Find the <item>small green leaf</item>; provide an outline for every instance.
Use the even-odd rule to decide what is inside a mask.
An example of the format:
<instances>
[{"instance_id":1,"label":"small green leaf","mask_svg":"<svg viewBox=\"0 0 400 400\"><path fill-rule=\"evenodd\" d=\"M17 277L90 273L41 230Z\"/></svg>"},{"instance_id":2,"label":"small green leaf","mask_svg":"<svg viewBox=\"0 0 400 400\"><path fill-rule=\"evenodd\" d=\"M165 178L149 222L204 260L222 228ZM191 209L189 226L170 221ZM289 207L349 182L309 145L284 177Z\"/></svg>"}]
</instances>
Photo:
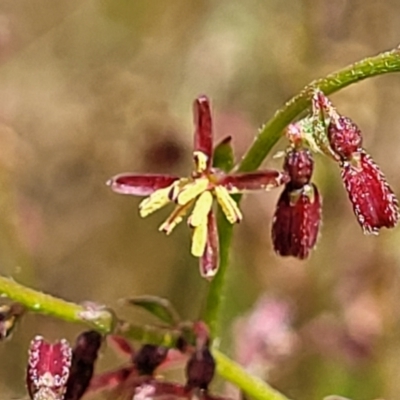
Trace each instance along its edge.
<instances>
[{"instance_id":1,"label":"small green leaf","mask_svg":"<svg viewBox=\"0 0 400 400\"><path fill-rule=\"evenodd\" d=\"M233 149L231 143L232 139L231 135L225 138L215 147L213 155L213 167L218 168L226 172L230 171L234 167L234 162Z\"/></svg>"},{"instance_id":2,"label":"small green leaf","mask_svg":"<svg viewBox=\"0 0 400 400\"><path fill-rule=\"evenodd\" d=\"M175 309L168 300L155 296L148 296L146 295L127 299L127 302L132 305L143 308L155 316L159 319L171 326L176 326L181 320L180 316Z\"/></svg>"}]
</instances>

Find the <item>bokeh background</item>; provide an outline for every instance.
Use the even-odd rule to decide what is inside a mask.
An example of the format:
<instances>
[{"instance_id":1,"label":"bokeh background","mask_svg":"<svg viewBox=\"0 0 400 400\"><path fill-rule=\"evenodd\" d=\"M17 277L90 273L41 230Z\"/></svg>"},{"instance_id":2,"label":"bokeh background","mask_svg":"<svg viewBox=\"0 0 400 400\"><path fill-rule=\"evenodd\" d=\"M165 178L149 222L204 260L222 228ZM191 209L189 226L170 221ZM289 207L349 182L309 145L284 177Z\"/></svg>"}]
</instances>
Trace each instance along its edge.
<instances>
[{"instance_id":1,"label":"bokeh background","mask_svg":"<svg viewBox=\"0 0 400 400\"><path fill-rule=\"evenodd\" d=\"M168 238L156 230L169 210L162 211L142 221L137 211L139 199L113 194L104 184L113 174L129 171L185 173L191 168L192 100L203 92L212 98L216 139L232 134L237 158L243 154L261 125L287 100L311 80L357 60L397 46L400 41L400 2L396 0L377 1L247 0L0 0L0 272L25 284L77 302L91 300L113 307L119 315L137 322L148 321L145 315L121 306L120 299L148 293L169 298L185 318L197 318L208 287L199 275L197 261L189 255L189 231L182 225ZM338 167L322 157L318 158L315 179L324 197L322 234L316 251L307 262L278 258L271 249L270 224L279 191L247 197L242 205L246 219L235 230L222 345L231 355L292 398L311 400L334 393L360 400L400 399L400 275L399 229L374 237L364 236L355 219L341 183ZM400 138L400 75L374 78L346 89L331 97L341 112L355 120L364 132L365 146L386 174L395 191L400 194L399 154ZM25 398L24 377L29 340L38 332L52 340L63 336L71 340L82 328L33 314L25 317L11 341L0 344L0 391L2 399ZM106 349L97 369L103 370L119 362ZM269 158L265 164L279 169L282 161Z\"/></svg>"}]
</instances>

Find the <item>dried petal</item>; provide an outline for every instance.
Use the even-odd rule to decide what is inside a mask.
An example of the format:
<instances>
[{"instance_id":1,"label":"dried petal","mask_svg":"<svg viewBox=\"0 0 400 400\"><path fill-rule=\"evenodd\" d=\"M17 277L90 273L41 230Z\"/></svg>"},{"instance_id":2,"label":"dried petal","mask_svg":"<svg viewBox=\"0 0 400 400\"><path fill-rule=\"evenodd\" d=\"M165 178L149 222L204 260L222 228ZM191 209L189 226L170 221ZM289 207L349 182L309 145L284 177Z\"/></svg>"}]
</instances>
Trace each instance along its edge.
<instances>
[{"instance_id":1,"label":"dried petal","mask_svg":"<svg viewBox=\"0 0 400 400\"><path fill-rule=\"evenodd\" d=\"M162 346L158 346L149 344L144 344L134 357L133 361L140 375L152 375L159 365L163 363L167 356L168 349Z\"/></svg>"},{"instance_id":2,"label":"dried petal","mask_svg":"<svg viewBox=\"0 0 400 400\"><path fill-rule=\"evenodd\" d=\"M219 240L216 221L215 214L211 211L208 215L207 236L207 240L205 249L203 254L200 259L200 271L201 275L207 279L213 278L217 272L218 268L219 258Z\"/></svg>"},{"instance_id":3,"label":"dried petal","mask_svg":"<svg viewBox=\"0 0 400 400\"><path fill-rule=\"evenodd\" d=\"M224 175L222 177L218 182L218 185L225 187L230 194L240 193L248 191L263 190L270 190L288 182L289 180L287 174L274 170L260 170L256 172L246 173L240 173Z\"/></svg>"},{"instance_id":4,"label":"dried petal","mask_svg":"<svg viewBox=\"0 0 400 400\"><path fill-rule=\"evenodd\" d=\"M171 190L171 186L166 188L160 189L155 192L145 199L139 204L139 210L140 216L144 218L168 204L170 201L169 195Z\"/></svg>"},{"instance_id":5,"label":"dried petal","mask_svg":"<svg viewBox=\"0 0 400 400\"><path fill-rule=\"evenodd\" d=\"M194 105L194 122L195 126L194 143L194 152L199 152L203 153L206 157L206 162L203 171L210 168L212 161L213 142L211 113L209 101L206 96L200 96L195 100Z\"/></svg>"},{"instance_id":6,"label":"dried petal","mask_svg":"<svg viewBox=\"0 0 400 400\"><path fill-rule=\"evenodd\" d=\"M67 384L67 388L64 400L79 400L83 395L88 387L94 372L94 366L102 340L102 337L97 331L90 331L84 332L78 336L75 346L72 352L72 363L70 371L70 375Z\"/></svg>"},{"instance_id":7,"label":"dried petal","mask_svg":"<svg viewBox=\"0 0 400 400\"><path fill-rule=\"evenodd\" d=\"M293 256L302 259L307 258L310 252L315 245L317 240L321 217L321 198L315 185L309 184L300 189L294 190L287 186L279 198L272 225L272 236L274 248L277 253L282 256Z\"/></svg>"},{"instance_id":8,"label":"dried petal","mask_svg":"<svg viewBox=\"0 0 400 400\"><path fill-rule=\"evenodd\" d=\"M199 197L196 201L194 208L189 220L189 224L192 228L206 223L208 215L210 212L213 202L213 195L208 191L204 191Z\"/></svg>"},{"instance_id":9,"label":"dried petal","mask_svg":"<svg viewBox=\"0 0 400 400\"><path fill-rule=\"evenodd\" d=\"M166 188L179 179L178 177L174 176L154 174L134 174L126 173L117 175L109 180L107 183L114 192L125 194L140 196L148 196L160 189Z\"/></svg>"},{"instance_id":10,"label":"dried petal","mask_svg":"<svg viewBox=\"0 0 400 400\"><path fill-rule=\"evenodd\" d=\"M178 205L169 216L165 222L159 227L159 231L165 232L168 236L178 224L181 223L184 217L187 213L193 202L190 202L182 206Z\"/></svg>"},{"instance_id":11,"label":"dried petal","mask_svg":"<svg viewBox=\"0 0 400 400\"><path fill-rule=\"evenodd\" d=\"M289 150L286 154L284 164L284 169L290 177L290 186L293 188L298 189L309 183L313 172L314 163L313 158L311 152L307 149L298 149L294 148Z\"/></svg>"},{"instance_id":12,"label":"dried petal","mask_svg":"<svg viewBox=\"0 0 400 400\"><path fill-rule=\"evenodd\" d=\"M378 233L380 228L384 227L391 228L397 224L399 217L399 211L397 198L388 184L384 175L369 155L362 151L352 156L352 161L343 163L342 172L342 178L354 211L354 212L365 234Z\"/></svg>"},{"instance_id":13,"label":"dried petal","mask_svg":"<svg viewBox=\"0 0 400 400\"><path fill-rule=\"evenodd\" d=\"M228 191L225 187L221 186L215 186L214 190L217 200L228 221L233 224L242 221L242 214L237 204L234 199L230 196Z\"/></svg>"},{"instance_id":14,"label":"dried petal","mask_svg":"<svg viewBox=\"0 0 400 400\"><path fill-rule=\"evenodd\" d=\"M353 153L361 150L362 143L362 139L361 132L357 126L350 118L344 116L340 116L340 117L330 121L328 128L328 137L330 145L334 152L338 154L342 159L346 160L350 159Z\"/></svg>"},{"instance_id":15,"label":"dried petal","mask_svg":"<svg viewBox=\"0 0 400 400\"><path fill-rule=\"evenodd\" d=\"M27 383L28 389L31 399L36 400L62 400L66 389L66 386L70 371L71 363L71 348L66 340L62 340L53 344L48 343L40 336L36 336L31 343L29 351L29 356L27 374Z\"/></svg>"}]
</instances>

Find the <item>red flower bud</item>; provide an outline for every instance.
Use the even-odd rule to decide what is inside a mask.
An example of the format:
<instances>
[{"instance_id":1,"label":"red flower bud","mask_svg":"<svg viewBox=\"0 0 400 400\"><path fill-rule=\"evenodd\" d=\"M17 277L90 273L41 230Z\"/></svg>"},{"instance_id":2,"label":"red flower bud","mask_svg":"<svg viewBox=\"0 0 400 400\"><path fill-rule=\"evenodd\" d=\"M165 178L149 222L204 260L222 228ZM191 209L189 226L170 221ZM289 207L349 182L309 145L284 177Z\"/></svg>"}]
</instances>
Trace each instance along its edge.
<instances>
[{"instance_id":1,"label":"red flower bud","mask_svg":"<svg viewBox=\"0 0 400 400\"><path fill-rule=\"evenodd\" d=\"M158 346L149 344L144 344L141 348L136 354L133 359L133 361L140 375L152 375L156 369L167 357L168 349L162 346Z\"/></svg>"},{"instance_id":2,"label":"red flower bud","mask_svg":"<svg viewBox=\"0 0 400 400\"><path fill-rule=\"evenodd\" d=\"M43 399L56 400L62 400L66 389L66 386L70 371L71 363L71 348L66 340L62 340L53 344L48 343L40 336L36 336L31 343L29 351L29 356L27 374L27 385L30 396L32 400L39 400Z\"/></svg>"},{"instance_id":3,"label":"red flower bud","mask_svg":"<svg viewBox=\"0 0 400 400\"><path fill-rule=\"evenodd\" d=\"M89 385L94 371L94 366L102 340L102 336L96 331L87 331L80 334L76 340L75 346L72 352L72 363L67 384L67 388L64 400L78 400L82 397Z\"/></svg>"},{"instance_id":4,"label":"red flower bud","mask_svg":"<svg viewBox=\"0 0 400 400\"><path fill-rule=\"evenodd\" d=\"M362 143L362 139L361 132L357 126L350 118L344 116L340 116L335 119L330 121L328 128L328 139L331 147L334 152L339 155L342 159L347 160L351 158L352 154L356 152L361 150Z\"/></svg>"},{"instance_id":5,"label":"red flower bud","mask_svg":"<svg viewBox=\"0 0 400 400\"><path fill-rule=\"evenodd\" d=\"M360 225L365 233L378 233L379 229L383 227L391 228L395 226L399 218L399 211L397 198L388 184L384 175L369 155L363 150L354 154L351 161L342 163L342 178L354 211Z\"/></svg>"},{"instance_id":6,"label":"red flower bud","mask_svg":"<svg viewBox=\"0 0 400 400\"><path fill-rule=\"evenodd\" d=\"M284 165L284 169L288 174L290 178L290 187L298 189L309 183L313 172L313 168L314 164L312 156L308 149L290 149L287 153L285 157Z\"/></svg>"},{"instance_id":7,"label":"red flower bud","mask_svg":"<svg viewBox=\"0 0 400 400\"><path fill-rule=\"evenodd\" d=\"M215 372L215 361L207 345L203 347L198 349L193 353L188 362L186 367L187 383L186 385L188 389L198 388L200 389L207 390L208 386L212 380Z\"/></svg>"},{"instance_id":8,"label":"red flower bud","mask_svg":"<svg viewBox=\"0 0 400 400\"><path fill-rule=\"evenodd\" d=\"M273 220L272 229L272 238L275 251L282 256L293 256L302 259L307 258L310 252L316 244L321 218L321 198L315 185L310 183L299 189L292 189L288 184L280 196Z\"/></svg>"}]
</instances>

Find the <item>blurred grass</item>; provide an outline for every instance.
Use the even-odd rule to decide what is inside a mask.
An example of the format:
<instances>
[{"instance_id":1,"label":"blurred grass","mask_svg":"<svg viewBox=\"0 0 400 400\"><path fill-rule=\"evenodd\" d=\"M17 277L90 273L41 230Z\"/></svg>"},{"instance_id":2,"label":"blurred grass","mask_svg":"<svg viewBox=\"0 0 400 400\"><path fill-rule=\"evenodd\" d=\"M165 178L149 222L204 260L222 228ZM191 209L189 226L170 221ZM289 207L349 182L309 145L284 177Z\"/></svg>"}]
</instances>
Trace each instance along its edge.
<instances>
[{"instance_id":1,"label":"blurred grass","mask_svg":"<svg viewBox=\"0 0 400 400\"><path fill-rule=\"evenodd\" d=\"M212 98L217 139L232 134L237 156L242 155L262 123L308 81L371 54L397 46L400 32L400 4L393 0L384 2L362 1L315 2L308 0L285 1L151 1L95 0L91 1L3 0L0 4L0 164L1 168L0 271L26 283L75 301L93 300L113 305L124 316L144 321L144 316L129 309L119 310L116 300L127 296L151 294L169 297L186 318L197 318L207 285L199 278L197 261L189 255L189 232L180 226L169 239L156 231L167 210L142 221L137 215L138 200L112 194L104 183L113 174L129 170L182 173L189 169L192 132L191 104L195 96L204 92ZM324 196L324 223L318 248L310 261L303 263L276 257L270 249L270 221L278 191L244 199L245 222L235 230L234 260L227 306L223 347L229 347L230 320L251 306L261 292L275 294L295 304L295 324L303 345L283 364L277 365L269 381L295 399L319 399L333 392L358 399L397 398L399 365L394 355L399 353L399 232L383 232L378 238L363 236L353 216L334 164L319 159L316 179ZM388 176L396 192L400 193L398 169L400 76L389 76L367 81L332 96L340 111L355 119L365 133L365 145ZM72 340L77 328L36 316L29 316L10 343L0 344L0 360L8 360L0 372L0 391L24 396L24 371L28 342L37 332L53 338L65 335ZM353 339L373 328L364 357L353 357L346 346L321 343L316 339L325 313L333 315ZM269 159L267 164L279 168L281 161ZM107 367L108 358L101 361L101 368Z\"/></svg>"}]
</instances>

